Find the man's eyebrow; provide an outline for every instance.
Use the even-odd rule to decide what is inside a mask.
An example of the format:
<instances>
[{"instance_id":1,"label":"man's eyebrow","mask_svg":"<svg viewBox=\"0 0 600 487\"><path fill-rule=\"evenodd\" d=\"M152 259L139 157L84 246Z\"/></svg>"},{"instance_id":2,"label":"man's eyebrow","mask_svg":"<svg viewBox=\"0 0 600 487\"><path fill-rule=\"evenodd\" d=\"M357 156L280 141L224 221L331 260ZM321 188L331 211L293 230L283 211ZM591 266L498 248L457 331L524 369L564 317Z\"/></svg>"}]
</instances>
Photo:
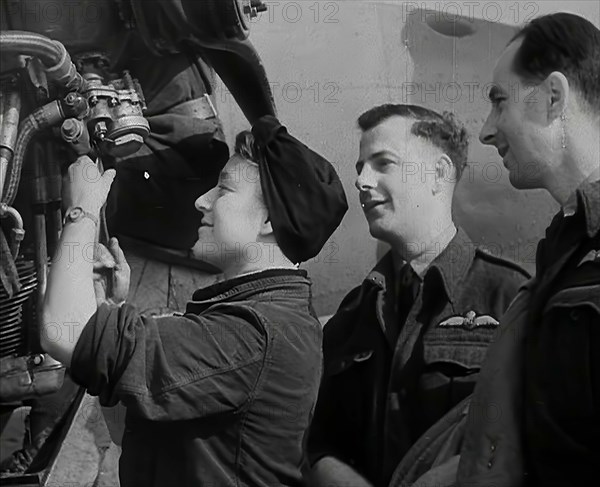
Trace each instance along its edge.
<instances>
[{"instance_id":1,"label":"man's eyebrow","mask_svg":"<svg viewBox=\"0 0 600 487\"><path fill-rule=\"evenodd\" d=\"M387 156L391 156L398 159L398 155L391 151L387 150L381 150L371 155L368 159L369 160L373 160L378 158ZM360 159L355 163L355 167L357 168L365 163L365 160L361 159Z\"/></svg>"},{"instance_id":2,"label":"man's eyebrow","mask_svg":"<svg viewBox=\"0 0 600 487\"><path fill-rule=\"evenodd\" d=\"M369 159L373 160L374 159L381 157L388 156L396 157L398 156L391 151L387 150L382 150L377 152L370 155ZM366 162L363 160L359 160L358 159L357 164Z\"/></svg>"}]
</instances>

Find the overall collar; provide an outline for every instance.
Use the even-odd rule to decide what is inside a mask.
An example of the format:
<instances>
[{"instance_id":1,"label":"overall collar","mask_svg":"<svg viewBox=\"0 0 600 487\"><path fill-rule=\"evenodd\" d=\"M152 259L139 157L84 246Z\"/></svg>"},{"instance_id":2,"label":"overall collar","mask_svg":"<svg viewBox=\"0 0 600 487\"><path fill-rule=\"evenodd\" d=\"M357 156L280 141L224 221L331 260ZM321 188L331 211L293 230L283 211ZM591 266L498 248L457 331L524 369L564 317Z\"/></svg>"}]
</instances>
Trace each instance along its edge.
<instances>
[{"instance_id":1,"label":"overall collar","mask_svg":"<svg viewBox=\"0 0 600 487\"><path fill-rule=\"evenodd\" d=\"M225 280L197 290L192 294L192 300L186 305L186 312L198 314L210 306L219 302L232 302L251 299L259 299L259 295L266 292L273 292L284 289L287 294L299 299L310 299L310 281L305 270L293 269L279 269L268 269L239 276L232 279Z\"/></svg>"}]
</instances>

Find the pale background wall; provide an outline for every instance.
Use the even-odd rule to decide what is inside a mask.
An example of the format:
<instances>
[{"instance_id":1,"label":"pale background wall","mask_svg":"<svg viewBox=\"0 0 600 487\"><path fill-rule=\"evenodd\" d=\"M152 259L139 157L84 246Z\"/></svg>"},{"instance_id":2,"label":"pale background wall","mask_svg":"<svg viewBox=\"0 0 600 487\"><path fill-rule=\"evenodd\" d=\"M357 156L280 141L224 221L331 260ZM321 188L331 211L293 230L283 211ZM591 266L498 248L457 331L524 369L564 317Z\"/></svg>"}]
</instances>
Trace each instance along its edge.
<instances>
[{"instance_id":1,"label":"pale background wall","mask_svg":"<svg viewBox=\"0 0 600 487\"><path fill-rule=\"evenodd\" d=\"M342 0L338 1L316 0L295 1L265 1L270 12L261 14L252 24L251 39L261 55L273 89L279 117L294 135L333 161L345 186L350 208L340 227L318 257L304 265L314 281L315 305L319 314L333 313L346 292L361 281L386 249L370 237L359 204L354 184L359 132L355 126L358 115L374 105L388 102L421 104L437 110L451 110L464 122L471 135L470 166L460 183L455 204L455 216L474 241L486 245L492 252L520 261L532 272L535 246L558 206L544 193L539 191L517 192L508 185L506 172L495 150L482 146L476 138L490 107L481 91L490 80L495 60L518 25L535 16L562 10L578 13L600 26L600 1L593 1L419 2ZM216 103L230 143L237 132L249 126L231 96L219 85L216 92ZM453 15L460 14L475 33L461 38L445 36L427 26L427 18L447 26ZM426 9L437 11L437 16L423 14Z\"/></svg>"}]
</instances>

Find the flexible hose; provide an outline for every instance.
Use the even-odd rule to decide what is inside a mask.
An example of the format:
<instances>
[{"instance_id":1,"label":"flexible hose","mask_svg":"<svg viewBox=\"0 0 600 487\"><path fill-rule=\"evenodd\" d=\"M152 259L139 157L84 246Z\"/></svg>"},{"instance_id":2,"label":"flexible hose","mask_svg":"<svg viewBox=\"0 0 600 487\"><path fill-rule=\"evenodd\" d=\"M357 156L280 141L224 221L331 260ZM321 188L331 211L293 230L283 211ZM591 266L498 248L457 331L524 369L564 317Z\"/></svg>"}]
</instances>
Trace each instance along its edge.
<instances>
[{"instance_id":1,"label":"flexible hose","mask_svg":"<svg viewBox=\"0 0 600 487\"><path fill-rule=\"evenodd\" d=\"M25 119L21 124L19 128L19 135L17 139L14 155L7 171L7 176L2 194L2 202L10 206L13 203L20 180L22 165L26 149L34 134L37 130L37 123L32 114Z\"/></svg>"},{"instance_id":2,"label":"flexible hose","mask_svg":"<svg viewBox=\"0 0 600 487\"><path fill-rule=\"evenodd\" d=\"M17 192L20 180L23 161L29 143L34 135L37 131L54 125L61 121L64 117L62 109L58 101L53 101L36 110L23 120L19 127L19 134L16 141L14 155L7 171L7 176L2 194L2 201L11 207Z\"/></svg>"},{"instance_id":3,"label":"flexible hose","mask_svg":"<svg viewBox=\"0 0 600 487\"><path fill-rule=\"evenodd\" d=\"M39 58L46 67L52 67L61 61L62 53L59 44L42 35L24 31L5 31L0 33L0 49L4 52L14 52L25 55L30 55Z\"/></svg>"},{"instance_id":4,"label":"flexible hose","mask_svg":"<svg viewBox=\"0 0 600 487\"><path fill-rule=\"evenodd\" d=\"M70 57L64 45L57 41L52 40L42 35L30 32L22 31L5 31L0 33L0 50L3 52L11 52L17 54L33 56L40 59L44 66L48 77L60 86L68 90L81 90L85 85L85 81L77 71L75 66L71 61Z\"/></svg>"}]
</instances>

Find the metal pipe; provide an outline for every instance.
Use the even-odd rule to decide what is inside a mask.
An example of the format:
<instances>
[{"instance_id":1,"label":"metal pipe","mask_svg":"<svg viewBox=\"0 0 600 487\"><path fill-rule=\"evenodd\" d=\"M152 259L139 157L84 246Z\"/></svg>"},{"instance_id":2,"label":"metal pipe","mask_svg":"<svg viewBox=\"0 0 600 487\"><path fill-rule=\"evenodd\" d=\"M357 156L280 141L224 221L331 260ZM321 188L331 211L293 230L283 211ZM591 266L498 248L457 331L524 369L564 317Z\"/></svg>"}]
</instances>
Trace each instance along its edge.
<instances>
[{"instance_id":1,"label":"metal pipe","mask_svg":"<svg viewBox=\"0 0 600 487\"><path fill-rule=\"evenodd\" d=\"M37 279L35 309L36 322L34 325L34 335L38 338L42 328L43 310L42 308L47 285L48 263L47 241L46 234L46 218L45 213L36 213L34 216L34 230L35 252L35 266ZM43 206L40 211L45 211Z\"/></svg>"},{"instance_id":2,"label":"metal pipe","mask_svg":"<svg viewBox=\"0 0 600 487\"><path fill-rule=\"evenodd\" d=\"M48 269L48 261L47 228L46 215L48 198L46 181L47 169L43 147L39 146L35 147L36 151L33 155L32 199L34 216L34 238L35 266L37 279L35 307L35 311L34 336L38 337L41 331L42 317L42 307L46 290Z\"/></svg>"},{"instance_id":3,"label":"metal pipe","mask_svg":"<svg viewBox=\"0 0 600 487\"><path fill-rule=\"evenodd\" d=\"M0 218L9 217L13 220L12 239L10 243L10 248L13 259L17 259L21 241L23 240L25 232L24 229L23 220L19 212L15 208L2 203L0 203Z\"/></svg>"},{"instance_id":4,"label":"metal pipe","mask_svg":"<svg viewBox=\"0 0 600 487\"><path fill-rule=\"evenodd\" d=\"M21 98L19 92L15 90L0 92L0 181L4 182L6 177L7 168L11 161L14 154L15 146L18 134L18 128L21 105ZM2 189L0 188L0 196Z\"/></svg>"}]
</instances>

